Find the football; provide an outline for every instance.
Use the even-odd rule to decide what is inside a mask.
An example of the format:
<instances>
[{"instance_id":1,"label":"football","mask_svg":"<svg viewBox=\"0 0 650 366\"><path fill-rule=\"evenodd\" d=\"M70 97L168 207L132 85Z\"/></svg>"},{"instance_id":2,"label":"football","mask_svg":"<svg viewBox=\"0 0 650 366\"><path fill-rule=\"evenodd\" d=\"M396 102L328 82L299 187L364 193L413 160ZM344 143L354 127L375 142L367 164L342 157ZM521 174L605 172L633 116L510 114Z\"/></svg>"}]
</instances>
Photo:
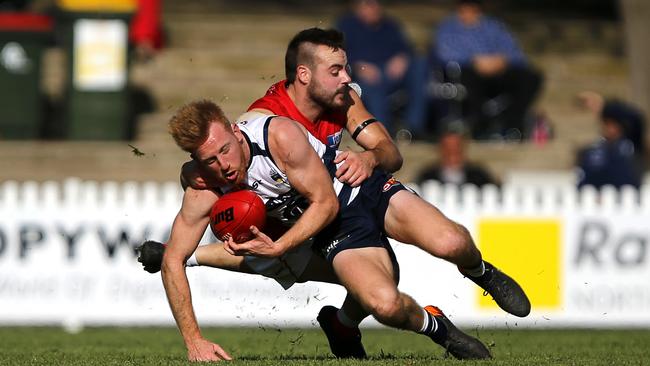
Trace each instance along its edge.
<instances>
[{"instance_id":1,"label":"football","mask_svg":"<svg viewBox=\"0 0 650 366\"><path fill-rule=\"evenodd\" d=\"M219 240L225 240L226 235L230 234L234 241L240 243L251 239L252 235L249 229L252 224L260 230L264 230L266 219L266 209L263 201L257 194L249 190L240 190L225 194L219 198L212 208L210 215L210 226L212 231Z\"/></svg>"}]
</instances>

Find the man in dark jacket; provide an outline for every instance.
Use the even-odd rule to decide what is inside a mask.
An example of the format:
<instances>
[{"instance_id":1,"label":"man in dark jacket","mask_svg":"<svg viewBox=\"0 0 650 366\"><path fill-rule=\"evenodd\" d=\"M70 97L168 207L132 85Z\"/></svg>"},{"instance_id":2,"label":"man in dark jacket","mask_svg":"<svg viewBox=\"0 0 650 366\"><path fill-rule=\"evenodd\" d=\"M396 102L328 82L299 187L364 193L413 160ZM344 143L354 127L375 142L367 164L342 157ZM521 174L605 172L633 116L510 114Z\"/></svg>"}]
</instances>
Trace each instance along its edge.
<instances>
[{"instance_id":1,"label":"man in dark jacket","mask_svg":"<svg viewBox=\"0 0 650 366\"><path fill-rule=\"evenodd\" d=\"M349 64L352 68L354 81L360 85L363 91L362 100L370 112L385 125L389 132L395 133L396 128L391 117L391 101L389 97L399 90L407 94L406 103L403 119L405 125L416 138L422 138L426 131L425 119L427 98L425 88L426 65L423 58L416 56L398 21L385 14L378 0L354 0L351 12L338 19L336 28L344 33Z\"/></svg>"}]
</instances>

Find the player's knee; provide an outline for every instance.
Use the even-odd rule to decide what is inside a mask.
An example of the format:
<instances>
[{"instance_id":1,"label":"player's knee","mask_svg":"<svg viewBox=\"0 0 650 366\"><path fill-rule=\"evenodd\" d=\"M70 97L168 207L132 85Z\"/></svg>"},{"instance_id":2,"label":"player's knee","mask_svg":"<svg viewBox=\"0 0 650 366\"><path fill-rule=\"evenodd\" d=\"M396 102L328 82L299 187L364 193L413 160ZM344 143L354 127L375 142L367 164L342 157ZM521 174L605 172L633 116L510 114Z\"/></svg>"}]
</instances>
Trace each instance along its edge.
<instances>
[{"instance_id":1,"label":"player's knee","mask_svg":"<svg viewBox=\"0 0 650 366\"><path fill-rule=\"evenodd\" d=\"M394 324L400 320L404 313L401 299L397 290L393 289L389 289L376 291L373 295L372 302L370 305L370 311L375 318L382 323Z\"/></svg>"},{"instance_id":2,"label":"player's knee","mask_svg":"<svg viewBox=\"0 0 650 366\"><path fill-rule=\"evenodd\" d=\"M447 227L441 235L443 241L440 256L445 259L452 259L464 256L471 252L473 245L471 237L468 230L463 226L458 224L454 224Z\"/></svg>"}]
</instances>

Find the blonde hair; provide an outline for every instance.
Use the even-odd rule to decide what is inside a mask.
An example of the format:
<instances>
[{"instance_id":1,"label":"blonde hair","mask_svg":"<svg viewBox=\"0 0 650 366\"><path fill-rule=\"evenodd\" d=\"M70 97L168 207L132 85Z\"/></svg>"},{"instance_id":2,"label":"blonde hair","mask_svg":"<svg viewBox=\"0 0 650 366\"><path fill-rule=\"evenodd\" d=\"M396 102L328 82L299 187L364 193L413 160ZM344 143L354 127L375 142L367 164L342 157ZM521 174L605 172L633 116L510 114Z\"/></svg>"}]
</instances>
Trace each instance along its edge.
<instances>
[{"instance_id":1,"label":"blonde hair","mask_svg":"<svg viewBox=\"0 0 650 366\"><path fill-rule=\"evenodd\" d=\"M205 142L208 136L208 130L211 123L221 123L229 127L230 123L226 117L222 109L212 101L206 99L191 102L179 108L168 124L168 130L178 146L185 151L192 153L202 144Z\"/></svg>"}]
</instances>

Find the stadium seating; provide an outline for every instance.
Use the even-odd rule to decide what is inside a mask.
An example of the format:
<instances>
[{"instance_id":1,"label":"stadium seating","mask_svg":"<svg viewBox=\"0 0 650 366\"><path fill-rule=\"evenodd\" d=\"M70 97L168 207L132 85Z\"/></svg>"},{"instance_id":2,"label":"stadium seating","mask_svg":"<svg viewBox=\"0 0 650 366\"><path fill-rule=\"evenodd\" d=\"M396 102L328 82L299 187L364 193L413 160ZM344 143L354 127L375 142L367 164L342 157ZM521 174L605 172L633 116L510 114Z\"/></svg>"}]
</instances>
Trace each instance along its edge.
<instances>
[{"instance_id":1,"label":"stadium seating","mask_svg":"<svg viewBox=\"0 0 650 366\"><path fill-rule=\"evenodd\" d=\"M156 111L142 116L138 123L136 140L131 144L147 154L147 159L138 159L124 142L95 144L53 142L48 144L2 141L0 152L5 159L0 160L0 181L8 179L60 180L73 175L87 179L146 180L176 180L178 160L183 158L166 134L166 122L175 109L188 100L208 97L223 105L228 116L235 118L274 81L283 76L283 57L287 41L297 30L313 26L327 27L342 8L335 6L316 9L314 4L289 8L277 2L258 6L253 14L245 5L237 6L228 1L165 1L164 18L169 39L167 47L149 63L133 64L131 79L133 84L150 92L157 105ZM504 14L535 64L545 72L547 83L539 104L553 122L557 139L543 146L492 143L474 144L469 149L469 158L486 165L498 176L505 180L517 171L570 171L574 161L575 150L596 138L598 126L592 118L576 110L572 104L573 94L586 88L605 91L614 95L625 95L627 87L625 62L619 53L622 37L616 23L591 20L546 19L543 23L529 24L526 20L537 15L510 16ZM388 11L403 20L407 31L420 51L424 51L428 42L431 27L446 14L446 10L427 3L400 4L396 3L387 4ZM419 169L435 158L434 147L418 142L401 146L406 159L398 178L407 181L413 178ZM61 72L65 57L61 50L51 49L45 55L44 85L49 95L60 98L64 76ZM352 146L349 140L341 146Z\"/></svg>"}]
</instances>

